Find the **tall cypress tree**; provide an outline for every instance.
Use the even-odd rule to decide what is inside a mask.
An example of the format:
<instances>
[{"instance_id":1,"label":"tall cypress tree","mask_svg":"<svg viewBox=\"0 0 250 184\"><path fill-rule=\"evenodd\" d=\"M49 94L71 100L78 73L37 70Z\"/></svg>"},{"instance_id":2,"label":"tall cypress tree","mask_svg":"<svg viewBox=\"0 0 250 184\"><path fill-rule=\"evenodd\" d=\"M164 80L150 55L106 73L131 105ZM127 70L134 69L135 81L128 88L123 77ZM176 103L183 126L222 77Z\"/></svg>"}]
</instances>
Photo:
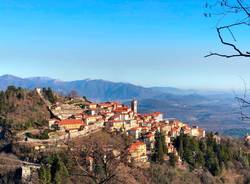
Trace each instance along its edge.
<instances>
[{"instance_id":1,"label":"tall cypress tree","mask_svg":"<svg viewBox=\"0 0 250 184\"><path fill-rule=\"evenodd\" d=\"M178 152L181 158L182 158L184 153L183 142L183 138L184 140L183 135L185 134L181 133L179 137L178 136L179 140L178 138L179 142Z\"/></svg>"},{"instance_id":2,"label":"tall cypress tree","mask_svg":"<svg viewBox=\"0 0 250 184\"><path fill-rule=\"evenodd\" d=\"M153 158L156 162L163 163L164 159L164 150L163 146L162 137L160 132L157 132L155 138L155 152Z\"/></svg>"},{"instance_id":3,"label":"tall cypress tree","mask_svg":"<svg viewBox=\"0 0 250 184\"><path fill-rule=\"evenodd\" d=\"M165 134L161 132L160 134L161 138L162 146L164 155L165 154L167 154L166 141Z\"/></svg>"}]
</instances>

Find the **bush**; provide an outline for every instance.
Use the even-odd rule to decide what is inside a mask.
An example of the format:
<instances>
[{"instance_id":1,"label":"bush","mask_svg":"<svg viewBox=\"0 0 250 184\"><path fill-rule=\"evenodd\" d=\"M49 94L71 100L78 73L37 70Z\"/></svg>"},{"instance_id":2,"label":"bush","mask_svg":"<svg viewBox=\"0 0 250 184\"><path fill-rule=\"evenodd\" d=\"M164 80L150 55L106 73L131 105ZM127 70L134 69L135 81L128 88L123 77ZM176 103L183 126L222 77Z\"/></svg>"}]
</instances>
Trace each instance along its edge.
<instances>
[{"instance_id":1,"label":"bush","mask_svg":"<svg viewBox=\"0 0 250 184\"><path fill-rule=\"evenodd\" d=\"M29 133L31 132L26 133L25 135L29 138L35 139L39 139L44 140L49 139L49 135L48 135L50 131L48 130L44 130L43 132L37 135L35 134L36 135Z\"/></svg>"}]
</instances>

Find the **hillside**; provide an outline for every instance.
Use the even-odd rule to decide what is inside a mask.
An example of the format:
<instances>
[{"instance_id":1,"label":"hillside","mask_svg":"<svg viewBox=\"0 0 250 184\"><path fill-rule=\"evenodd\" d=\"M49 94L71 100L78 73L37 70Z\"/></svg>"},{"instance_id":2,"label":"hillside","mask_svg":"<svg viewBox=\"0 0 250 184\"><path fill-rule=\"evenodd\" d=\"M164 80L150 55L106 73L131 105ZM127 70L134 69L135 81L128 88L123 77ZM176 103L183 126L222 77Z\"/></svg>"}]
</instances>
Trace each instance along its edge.
<instances>
[{"instance_id":1,"label":"hillside","mask_svg":"<svg viewBox=\"0 0 250 184\"><path fill-rule=\"evenodd\" d=\"M36 124L40 124L44 122L45 120L49 119L50 115L48 110L46 106L38 94L33 90L31 91L19 88L13 87L15 86L9 86L6 91L4 91L0 92L0 111L1 123L6 123L12 127L15 127L15 129L25 129Z\"/></svg>"},{"instance_id":2,"label":"hillside","mask_svg":"<svg viewBox=\"0 0 250 184\"><path fill-rule=\"evenodd\" d=\"M21 141L18 137L28 128L32 127L42 134L39 130L48 127L46 119L50 116L46 106L36 90L28 90L11 86L7 90L0 93L0 105L1 123L6 126L1 130L0 135L0 167L6 167L6 160L11 159L1 154L3 152L13 155L15 161L27 160L31 163L39 164L42 167L32 173L37 176L34 183L96 183L100 183L108 179L106 183L123 184L125 183L130 184L143 183L154 184L177 183L217 183L237 183L244 184L250 181L249 171L250 163L249 146L241 140L221 137L216 134L209 133L203 137L192 136L182 133L172 137L174 151L172 152L166 149L166 137L164 132L156 132L154 139L154 146L147 158L150 167L139 167L128 161L128 149L136 138L129 136L124 132L111 132L101 127L99 131L73 138L73 137L67 141L58 139L55 144L47 140L43 143L41 137L35 139L41 139L37 144L39 149L34 149L37 147L34 141L28 142L28 140ZM20 178L19 173L20 166L14 163L13 166L5 172L0 172L0 179L3 178L5 183L13 182L13 178ZM182 104L185 99L174 96L170 98L166 98L165 104L176 106L176 109L182 109L184 114L187 110L185 106L181 107L174 103ZM59 96L55 95L52 90L49 88L40 90L45 99L53 103L58 102ZM147 101L148 107L145 109L158 110L157 108L168 108L165 106L161 106L161 95L157 98ZM199 100L192 99L194 95L189 96L194 105L203 104L209 105L207 98L200 96ZM89 159L93 159L95 165L92 170L88 172L89 167L88 163ZM82 175L82 169L91 175L90 176ZM40 150L41 144L45 147ZM145 156L147 151L145 143ZM14 129L17 134L12 134ZM62 98L60 100L65 100L69 98ZM143 105L139 108L143 111ZM157 104L155 100L159 100ZM79 173L76 177L75 173Z\"/></svg>"}]
</instances>

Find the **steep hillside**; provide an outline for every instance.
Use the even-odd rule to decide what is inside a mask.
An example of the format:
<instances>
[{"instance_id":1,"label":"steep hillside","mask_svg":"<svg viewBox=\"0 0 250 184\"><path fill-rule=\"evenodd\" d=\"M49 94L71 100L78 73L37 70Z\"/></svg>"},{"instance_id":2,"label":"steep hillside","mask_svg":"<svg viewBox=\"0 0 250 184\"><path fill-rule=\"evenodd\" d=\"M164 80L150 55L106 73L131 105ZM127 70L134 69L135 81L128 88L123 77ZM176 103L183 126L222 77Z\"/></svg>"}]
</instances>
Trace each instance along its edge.
<instances>
[{"instance_id":1,"label":"steep hillside","mask_svg":"<svg viewBox=\"0 0 250 184\"><path fill-rule=\"evenodd\" d=\"M44 123L44 121L50 117L50 115L45 104L44 103L36 92L37 91L30 91L19 88L17 88L13 86L11 86L5 91L0 92L0 111L1 123L6 123L16 129L21 128L19 129L24 129L35 124L40 124Z\"/></svg>"}]
</instances>

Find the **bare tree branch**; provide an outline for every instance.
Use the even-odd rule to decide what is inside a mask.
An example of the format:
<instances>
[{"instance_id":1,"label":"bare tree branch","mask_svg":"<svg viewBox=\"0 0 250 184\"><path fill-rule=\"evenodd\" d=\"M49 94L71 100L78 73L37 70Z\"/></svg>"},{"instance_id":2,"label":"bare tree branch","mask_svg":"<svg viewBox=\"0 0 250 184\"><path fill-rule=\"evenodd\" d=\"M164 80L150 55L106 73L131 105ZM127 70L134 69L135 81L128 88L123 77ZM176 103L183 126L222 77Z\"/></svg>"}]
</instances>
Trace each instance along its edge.
<instances>
[{"instance_id":1,"label":"bare tree branch","mask_svg":"<svg viewBox=\"0 0 250 184\"><path fill-rule=\"evenodd\" d=\"M235 98L239 104L240 112L241 120L244 121L249 121L250 119L250 114L249 110L250 106L250 103L247 98L248 94L247 96L247 91L248 91L246 83L244 79L242 79L244 86L244 92L242 96L243 97L235 97Z\"/></svg>"},{"instance_id":2,"label":"bare tree branch","mask_svg":"<svg viewBox=\"0 0 250 184\"><path fill-rule=\"evenodd\" d=\"M69 143L67 144L69 153L70 153L76 164L76 165L78 169L79 167L80 173L75 173L71 175L75 176L86 177L90 179L92 181L97 184L106 184L112 182L110 181L115 182L117 179L116 174L118 165L122 162L127 159L127 148L125 148L119 152L119 154L114 155L113 152L113 147L98 144L97 142L92 142L92 141L83 145L78 145L78 147L73 144ZM90 156L93 160L93 170L89 170L89 169L86 158L89 158ZM100 168L101 168L102 172L100 174L95 168L96 166ZM81 153L85 153L83 157Z\"/></svg>"},{"instance_id":3,"label":"bare tree branch","mask_svg":"<svg viewBox=\"0 0 250 184\"><path fill-rule=\"evenodd\" d=\"M237 0L237 1L240 6L244 11L247 15L249 17L250 17L250 13L248 12L247 8L244 7L240 0Z\"/></svg>"},{"instance_id":4,"label":"bare tree branch","mask_svg":"<svg viewBox=\"0 0 250 184\"><path fill-rule=\"evenodd\" d=\"M226 29L228 30L232 37L234 42L236 42L237 41L235 36L231 28L238 26L250 26L250 16L249 7L244 4L243 4L241 0L236 0L235 5L231 5L228 0L217 0L214 4L210 6L206 5L205 7L213 8L217 6L221 7L222 9L222 13L212 14L217 16L219 15L223 15L221 19L219 19L219 23L223 19L224 19L227 14L236 14L236 16L243 17L242 13L244 12L244 17L239 22L239 20L231 24L219 26L216 27L218 38L219 36L220 41L223 45L231 47L235 53L231 54L226 54L215 52L211 52L205 56L206 58L212 56L218 56L227 58L240 57L250 57L250 52L248 51L243 52L242 49L238 48L233 42L229 42L225 41L224 36L222 33L223 30Z\"/></svg>"}]
</instances>

